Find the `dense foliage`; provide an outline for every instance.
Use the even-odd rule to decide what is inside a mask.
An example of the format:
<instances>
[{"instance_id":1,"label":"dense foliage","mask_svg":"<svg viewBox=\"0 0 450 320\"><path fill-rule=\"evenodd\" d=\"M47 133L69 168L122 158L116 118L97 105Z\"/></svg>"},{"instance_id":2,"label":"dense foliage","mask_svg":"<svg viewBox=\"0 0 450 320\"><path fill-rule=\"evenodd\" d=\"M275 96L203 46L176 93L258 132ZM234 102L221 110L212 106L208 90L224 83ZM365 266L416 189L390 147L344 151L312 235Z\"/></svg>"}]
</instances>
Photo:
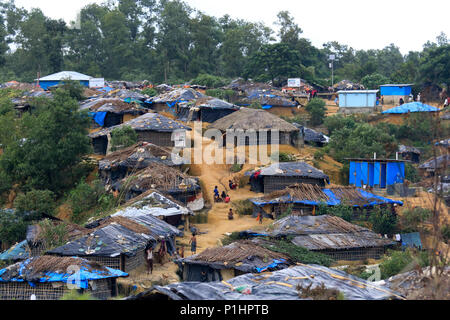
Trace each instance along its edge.
<instances>
[{"instance_id":1,"label":"dense foliage","mask_svg":"<svg viewBox=\"0 0 450 320\"><path fill-rule=\"evenodd\" d=\"M31 189L50 190L60 195L64 189L72 185L72 169L81 161L81 157L90 151L90 142L87 134L90 121L88 114L79 111L77 101L71 98L69 92L58 88L53 94L54 98L50 100L46 99L32 114L27 113L18 119L12 119L10 113L0 117L0 123L10 121L7 125L10 130L9 134L0 134L0 141L2 141L3 153L0 157L0 174L6 176L7 180L18 184L25 189Z\"/></svg>"},{"instance_id":2,"label":"dense foliage","mask_svg":"<svg viewBox=\"0 0 450 320\"><path fill-rule=\"evenodd\" d=\"M327 86L331 84L331 76L327 60L329 54L335 54L335 81L345 79L362 82L370 88L384 82L425 84L430 83L440 86L449 84L449 43L445 34L438 35L435 42L426 42L422 51L402 55L398 47L392 44L381 49L357 50L335 41L329 41L321 47L315 47L310 40L302 36L303 31L288 11L279 12L276 19L277 33L267 24L234 19L227 15L217 18L208 15L179 0L122 0L108 1L98 4L90 4L81 9L79 21L67 25L62 19L56 20L46 16L38 9L26 10L11 2L1 2L0 16L0 83L12 80L33 82L38 72L45 75L64 70L74 70L96 77L104 77L110 80L147 80L158 83L179 83L194 79L193 83L215 88L220 87L226 78L249 77L259 81L271 80L276 85L284 85L289 76L300 77L310 82Z\"/></svg>"},{"instance_id":3,"label":"dense foliage","mask_svg":"<svg viewBox=\"0 0 450 320\"><path fill-rule=\"evenodd\" d=\"M310 114L311 115L310 122L311 125L316 126L320 125L324 122L325 116L326 107L325 106L325 101L319 98L314 98L306 105L306 109Z\"/></svg>"},{"instance_id":4,"label":"dense foliage","mask_svg":"<svg viewBox=\"0 0 450 320\"><path fill-rule=\"evenodd\" d=\"M55 215L56 206L55 197L54 193L49 190L33 190L23 194L19 194L14 201L14 205L18 213L23 213L32 212L39 216L39 215L44 214L51 215Z\"/></svg>"}]
</instances>

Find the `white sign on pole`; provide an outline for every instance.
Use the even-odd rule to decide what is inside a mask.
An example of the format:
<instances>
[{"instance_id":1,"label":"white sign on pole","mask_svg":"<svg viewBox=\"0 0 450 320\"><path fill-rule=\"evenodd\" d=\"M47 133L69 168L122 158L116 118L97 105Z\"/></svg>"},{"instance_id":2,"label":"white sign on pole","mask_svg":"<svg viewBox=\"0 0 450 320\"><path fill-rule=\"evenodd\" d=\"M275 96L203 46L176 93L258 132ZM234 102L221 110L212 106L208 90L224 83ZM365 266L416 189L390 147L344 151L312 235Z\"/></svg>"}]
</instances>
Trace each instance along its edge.
<instances>
[{"instance_id":1,"label":"white sign on pole","mask_svg":"<svg viewBox=\"0 0 450 320\"><path fill-rule=\"evenodd\" d=\"M90 79L89 80L89 88L103 88L105 84L104 82L104 78L92 78Z\"/></svg>"},{"instance_id":2,"label":"white sign on pole","mask_svg":"<svg viewBox=\"0 0 450 320\"><path fill-rule=\"evenodd\" d=\"M292 88L295 87L301 87L301 79L299 78L290 78L292 79L288 79L288 87Z\"/></svg>"}]
</instances>

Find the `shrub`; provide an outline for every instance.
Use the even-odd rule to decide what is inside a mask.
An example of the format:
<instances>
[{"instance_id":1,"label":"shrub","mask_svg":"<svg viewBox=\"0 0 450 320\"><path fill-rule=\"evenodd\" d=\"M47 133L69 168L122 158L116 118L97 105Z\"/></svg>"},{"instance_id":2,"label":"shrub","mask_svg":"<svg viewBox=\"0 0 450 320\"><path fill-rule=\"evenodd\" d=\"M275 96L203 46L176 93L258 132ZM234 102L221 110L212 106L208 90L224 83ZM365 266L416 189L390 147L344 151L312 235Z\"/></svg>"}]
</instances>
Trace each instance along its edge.
<instances>
[{"instance_id":1,"label":"shrub","mask_svg":"<svg viewBox=\"0 0 450 320\"><path fill-rule=\"evenodd\" d=\"M310 251L305 248L297 246L290 241L290 239L285 240L275 240L268 244L262 246L275 252L283 253L291 257L294 262L298 262L306 264L317 264L329 267L334 261L330 256L320 253Z\"/></svg>"},{"instance_id":2,"label":"shrub","mask_svg":"<svg viewBox=\"0 0 450 320\"><path fill-rule=\"evenodd\" d=\"M386 279L397 274L407 272L413 270L417 266L424 267L429 265L428 253L424 251L417 254L412 249L408 249L404 251L388 251L388 255L384 257L380 265L381 277L382 279Z\"/></svg>"},{"instance_id":3,"label":"shrub","mask_svg":"<svg viewBox=\"0 0 450 320\"><path fill-rule=\"evenodd\" d=\"M61 86L62 89L68 92L70 96L78 101L85 99L84 94L83 96L84 86L82 85L77 81L65 80L63 84Z\"/></svg>"},{"instance_id":4,"label":"shrub","mask_svg":"<svg viewBox=\"0 0 450 320\"><path fill-rule=\"evenodd\" d=\"M317 207L316 214L319 215L324 215L326 214L336 216L341 218L349 222L351 222L353 215L353 208L350 206L344 204L340 204L335 206L329 206L324 203L320 203Z\"/></svg>"},{"instance_id":5,"label":"shrub","mask_svg":"<svg viewBox=\"0 0 450 320\"><path fill-rule=\"evenodd\" d=\"M112 151L116 151L116 150L128 147L136 143L138 138L137 133L129 126L122 126L124 127L117 128L111 131L111 149Z\"/></svg>"},{"instance_id":6,"label":"shrub","mask_svg":"<svg viewBox=\"0 0 450 320\"><path fill-rule=\"evenodd\" d=\"M234 173L240 172L242 169L243 165L241 164L236 163L234 164L230 167L230 171Z\"/></svg>"},{"instance_id":7,"label":"shrub","mask_svg":"<svg viewBox=\"0 0 450 320\"><path fill-rule=\"evenodd\" d=\"M449 224L445 224L447 225L442 226L441 231L442 236L445 242L448 243L449 243L450 237L450 226Z\"/></svg>"},{"instance_id":8,"label":"shrub","mask_svg":"<svg viewBox=\"0 0 450 320\"><path fill-rule=\"evenodd\" d=\"M205 86L209 88L216 88L221 87L226 85L228 81L226 79L216 76L208 74L199 74L196 78L192 79L191 82L192 84Z\"/></svg>"},{"instance_id":9,"label":"shrub","mask_svg":"<svg viewBox=\"0 0 450 320\"><path fill-rule=\"evenodd\" d=\"M431 217L431 212L429 209L425 209L420 207L416 207L416 208L403 211L400 218L400 222L402 229L404 233L416 232L420 231L420 224L424 222Z\"/></svg>"},{"instance_id":10,"label":"shrub","mask_svg":"<svg viewBox=\"0 0 450 320\"><path fill-rule=\"evenodd\" d=\"M209 89L205 91L206 95L213 97L214 97L231 102L235 94L236 93L232 90L214 89Z\"/></svg>"},{"instance_id":11,"label":"shrub","mask_svg":"<svg viewBox=\"0 0 450 320\"><path fill-rule=\"evenodd\" d=\"M420 181L420 177L417 170L412 164L408 163L406 163L405 166L405 179L413 183L416 183Z\"/></svg>"},{"instance_id":12,"label":"shrub","mask_svg":"<svg viewBox=\"0 0 450 320\"><path fill-rule=\"evenodd\" d=\"M33 190L23 194L19 194L14 201L14 205L18 213L23 213L32 212L37 215L46 214L51 215L55 215L56 205L55 200L55 196L53 192L49 190Z\"/></svg>"},{"instance_id":13,"label":"shrub","mask_svg":"<svg viewBox=\"0 0 450 320\"><path fill-rule=\"evenodd\" d=\"M70 205L72 209L73 214L72 219L75 222L80 222L80 214L91 209L97 205L97 201L99 196L95 189L88 184L84 181L80 181L74 189L70 191L68 199Z\"/></svg>"},{"instance_id":14,"label":"shrub","mask_svg":"<svg viewBox=\"0 0 450 320\"><path fill-rule=\"evenodd\" d=\"M325 151L323 150L317 150L314 154L314 159L317 160L322 160L324 159Z\"/></svg>"},{"instance_id":15,"label":"shrub","mask_svg":"<svg viewBox=\"0 0 450 320\"><path fill-rule=\"evenodd\" d=\"M29 223L23 220L21 216L8 211L3 211L5 212L0 212L0 241L2 244L6 244L10 246L16 243L22 241L26 237L26 233L27 227Z\"/></svg>"},{"instance_id":16,"label":"shrub","mask_svg":"<svg viewBox=\"0 0 450 320\"><path fill-rule=\"evenodd\" d=\"M65 244L67 240L67 235L66 230L67 224L63 222L55 225L52 221L48 219L44 219L38 223L41 230L41 234L42 238L45 243L46 250L50 250L57 247L61 246Z\"/></svg>"},{"instance_id":17,"label":"shrub","mask_svg":"<svg viewBox=\"0 0 450 320\"><path fill-rule=\"evenodd\" d=\"M306 110L310 113L311 117L310 121L313 126L321 125L324 121L326 108L325 107L325 103L322 99L318 98L313 98L306 106Z\"/></svg>"},{"instance_id":18,"label":"shrub","mask_svg":"<svg viewBox=\"0 0 450 320\"><path fill-rule=\"evenodd\" d=\"M232 203L231 204L237 214L242 215L252 215L253 213L253 207L252 202L251 202L247 199L245 200L240 200L232 201Z\"/></svg>"},{"instance_id":19,"label":"shrub","mask_svg":"<svg viewBox=\"0 0 450 320\"><path fill-rule=\"evenodd\" d=\"M253 101L250 106L247 107L251 108L256 109L261 109L262 107L261 103L257 101Z\"/></svg>"},{"instance_id":20,"label":"shrub","mask_svg":"<svg viewBox=\"0 0 450 320\"><path fill-rule=\"evenodd\" d=\"M283 152L278 152L270 155L270 158L274 160L278 160L280 162L290 162L295 160L294 156L291 154Z\"/></svg>"},{"instance_id":21,"label":"shrub","mask_svg":"<svg viewBox=\"0 0 450 320\"><path fill-rule=\"evenodd\" d=\"M156 89L152 88L145 88L142 90L142 94L147 95L151 97L155 96L159 93L158 92Z\"/></svg>"},{"instance_id":22,"label":"shrub","mask_svg":"<svg viewBox=\"0 0 450 320\"><path fill-rule=\"evenodd\" d=\"M96 298L92 297L93 296L89 293L80 293L76 290L72 290L62 296L60 300L97 300Z\"/></svg>"},{"instance_id":23,"label":"shrub","mask_svg":"<svg viewBox=\"0 0 450 320\"><path fill-rule=\"evenodd\" d=\"M373 231L380 234L385 234L392 235L396 231L397 227L397 216L389 211L389 210L378 208L374 210L374 211L368 220L371 222Z\"/></svg>"}]
</instances>

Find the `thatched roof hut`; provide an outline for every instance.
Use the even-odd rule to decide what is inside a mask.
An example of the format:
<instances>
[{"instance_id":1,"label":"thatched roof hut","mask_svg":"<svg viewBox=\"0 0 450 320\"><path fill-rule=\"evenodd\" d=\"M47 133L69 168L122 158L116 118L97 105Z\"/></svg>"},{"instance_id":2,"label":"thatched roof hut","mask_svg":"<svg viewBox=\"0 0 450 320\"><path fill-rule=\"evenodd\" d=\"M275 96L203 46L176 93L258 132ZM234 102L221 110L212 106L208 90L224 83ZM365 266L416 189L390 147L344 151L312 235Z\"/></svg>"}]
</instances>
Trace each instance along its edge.
<instances>
[{"instance_id":1,"label":"thatched roof hut","mask_svg":"<svg viewBox=\"0 0 450 320\"><path fill-rule=\"evenodd\" d=\"M165 147L172 147L176 144L172 140L172 133L177 130L186 131L192 130L191 128L157 113L147 113L139 117L115 126L108 128L89 134L93 144L95 153L106 154L108 143L108 135L110 135L113 130L127 126L128 126L135 130L138 136L138 141L144 141Z\"/></svg>"},{"instance_id":2,"label":"thatched roof hut","mask_svg":"<svg viewBox=\"0 0 450 320\"><path fill-rule=\"evenodd\" d=\"M132 171L143 169L155 163L159 163L171 167L181 168L181 164L175 163L171 160L172 155L172 151L168 148L145 142L138 142L137 144L111 153L99 161L99 175L105 185L112 184L128 175ZM183 158L176 159L182 161L183 161Z\"/></svg>"},{"instance_id":3,"label":"thatched roof hut","mask_svg":"<svg viewBox=\"0 0 450 320\"><path fill-rule=\"evenodd\" d=\"M226 144L225 142L237 145L248 145L253 143L249 137L238 133L241 131L249 133L253 131L256 135L256 144L288 144L298 146L301 140L299 129L286 121L270 113L261 109L241 108L241 109L212 123L207 129L219 129L224 135L224 147ZM271 131L278 131L278 140L276 137ZM229 134L231 141L227 141L225 137ZM266 132L268 135L261 135L261 132ZM235 137L231 138L234 133Z\"/></svg>"},{"instance_id":4,"label":"thatched roof hut","mask_svg":"<svg viewBox=\"0 0 450 320\"><path fill-rule=\"evenodd\" d=\"M167 193L184 204L188 203L188 198L196 195L201 190L199 183L198 178L191 177L174 168L157 163L153 163L152 165L129 176L119 181L112 186L118 190L125 190L127 193L126 199L129 200L151 189L155 189L163 193Z\"/></svg>"}]
</instances>

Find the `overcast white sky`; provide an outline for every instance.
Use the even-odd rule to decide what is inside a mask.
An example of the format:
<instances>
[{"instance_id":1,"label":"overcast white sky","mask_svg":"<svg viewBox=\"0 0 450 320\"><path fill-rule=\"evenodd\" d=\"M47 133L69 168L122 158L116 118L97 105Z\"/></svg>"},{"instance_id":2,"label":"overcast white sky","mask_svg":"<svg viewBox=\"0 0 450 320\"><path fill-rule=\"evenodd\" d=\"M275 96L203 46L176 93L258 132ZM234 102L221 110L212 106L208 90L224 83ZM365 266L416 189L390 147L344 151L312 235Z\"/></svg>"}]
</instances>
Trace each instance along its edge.
<instances>
[{"instance_id":1,"label":"overcast white sky","mask_svg":"<svg viewBox=\"0 0 450 320\"><path fill-rule=\"evenodd\" d=\"M321 47L323 43L334 40L357 49L380 49L392 43L399 47L404 54L411 50L421 50L424 43L428 40L435 41L436 36L443 30L450 38L450 22L449 18L450 0L340 0L193 0L185 0L190 6L207 14L218 17L228 14L233 17L256 22L260 21L275 29L273 23L276 19L276 14L282 10L289 10L296 22L304 31L303 36L311 40L315 46ZM68 22L75 19L77 11L87 4L93 2L100 3L104 0L16 0L16 5L27 8L38 7L48 16L55 18L62 18Z\"/></svg>"}]
</instances>

